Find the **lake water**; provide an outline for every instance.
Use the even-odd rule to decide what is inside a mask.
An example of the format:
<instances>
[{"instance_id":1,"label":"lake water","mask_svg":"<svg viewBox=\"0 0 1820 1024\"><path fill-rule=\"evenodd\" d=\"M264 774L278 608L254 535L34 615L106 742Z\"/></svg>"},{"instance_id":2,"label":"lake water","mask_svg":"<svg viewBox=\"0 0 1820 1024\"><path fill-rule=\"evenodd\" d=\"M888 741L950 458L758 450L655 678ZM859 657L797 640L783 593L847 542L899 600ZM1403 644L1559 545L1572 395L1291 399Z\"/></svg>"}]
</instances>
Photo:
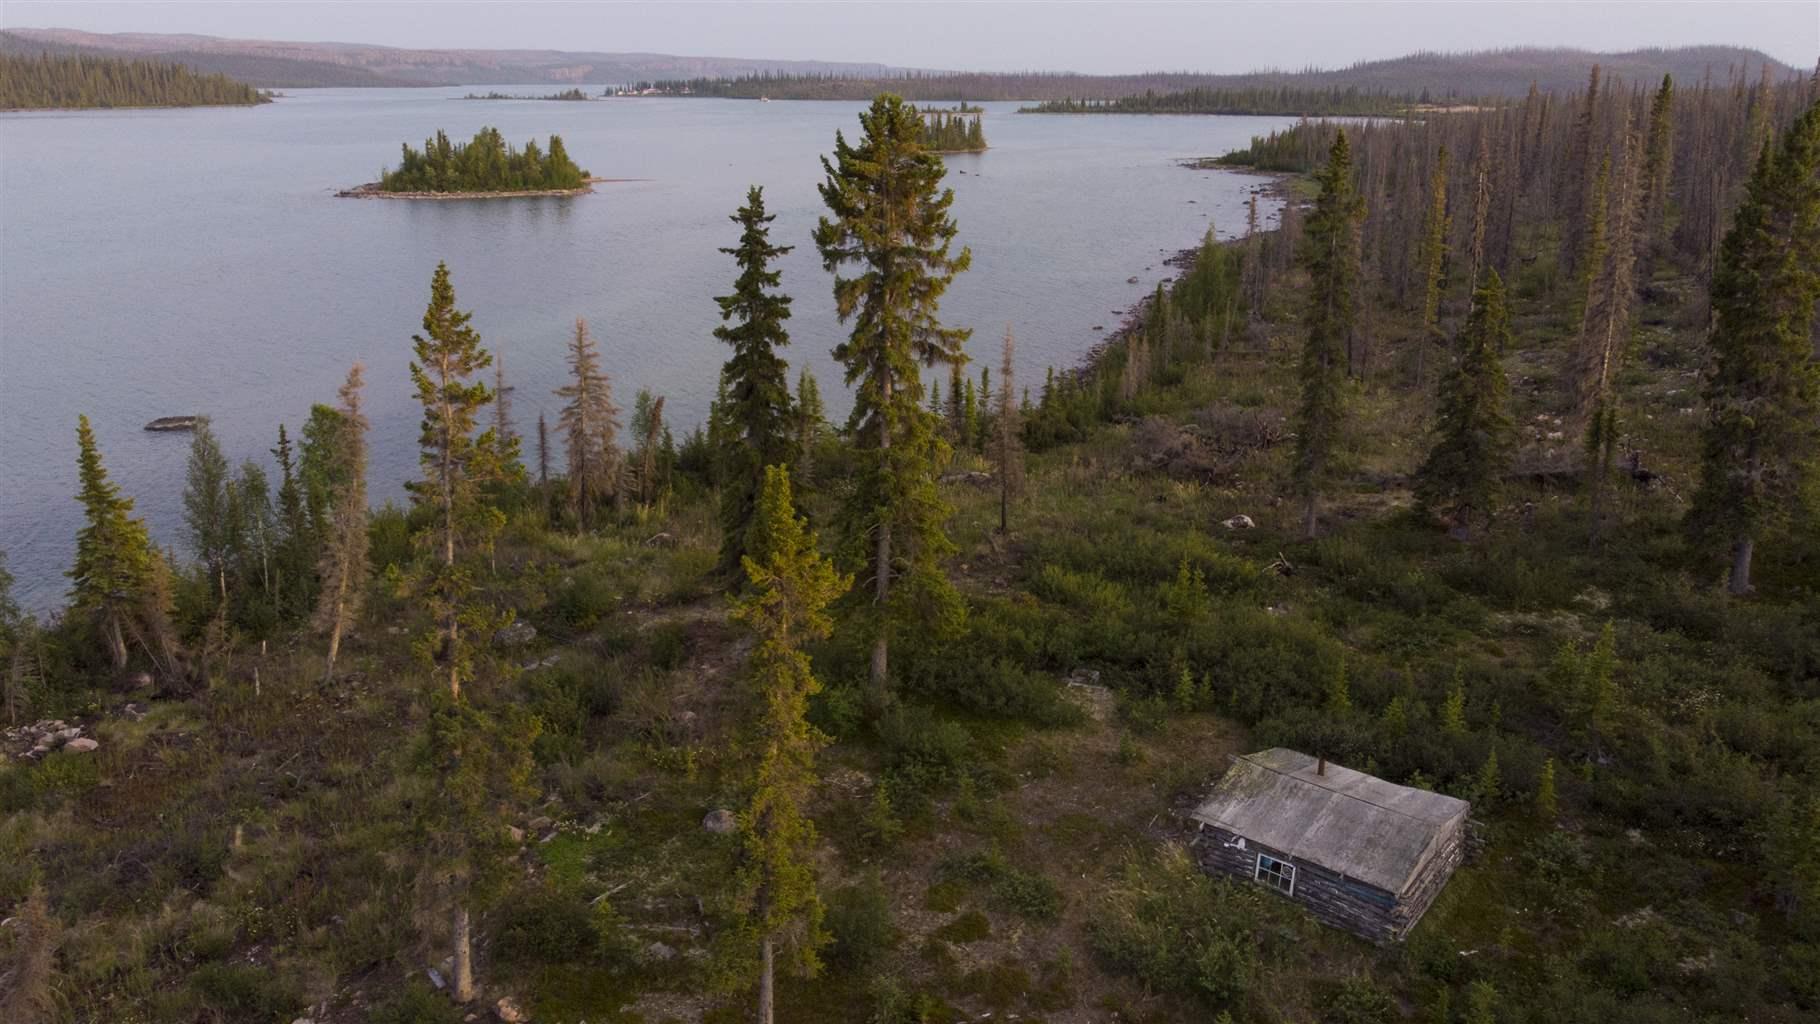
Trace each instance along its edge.
<instances>
[{"instance_id":1,"label":"lake water","mask_svg":"<svg viewBox=\"0 0 1820 1024\"><path fill-rule=\"evenodd\" d=\"M728 219L750 184L764 185L777 241L798 246L782 263L784 289L796 298L788 359L815 371L833 415L844 415L849 400L829 351L842 334L809 233L821 211L815 187L837 128L855 135L860 104L639 98L585 103L458 100L467 90L301 90L260 108L0 114L0 541L25 603L40 610L61 603L77 527L75 428L79 412L91 417L108 469L164 544L181 547L181 499L188 435L144 433L143 424L159 415L208 414L232 460L265 460L281 421L295 433L313 402L329 402L353 360L367 363L374 500L395 499L416 467L417 418L406 369L436 261L448 260L459 299L490 349L504 360L521 431L557 408L565 345L577 316L587 317L624 408L640 386L664 395L678 437L705 416L727 348L710 337L735 267L718 249L737 238ZM1224 152L1288 119L1231 117L1015 116L1013 104L988 104L989 153L948 158L960 242L973 248L973 269L956 280L943 304L944 322L976 329L970 351L996 370L1003 327L1016 328L1021 384L1038 385L1044 367L1072 365L1121 318L1117 315L1169 274L1162 257L1197 242L1211 223L1225 236L1243 227L1246 194L1260 179L1181 168L1179 159ZM580 197L448 202L337 199L334 190L367 181L438 127L460 139L491 123L516 144L558 132L577 161L598 176L633 179Z\"/></svg>"}]
</instances>

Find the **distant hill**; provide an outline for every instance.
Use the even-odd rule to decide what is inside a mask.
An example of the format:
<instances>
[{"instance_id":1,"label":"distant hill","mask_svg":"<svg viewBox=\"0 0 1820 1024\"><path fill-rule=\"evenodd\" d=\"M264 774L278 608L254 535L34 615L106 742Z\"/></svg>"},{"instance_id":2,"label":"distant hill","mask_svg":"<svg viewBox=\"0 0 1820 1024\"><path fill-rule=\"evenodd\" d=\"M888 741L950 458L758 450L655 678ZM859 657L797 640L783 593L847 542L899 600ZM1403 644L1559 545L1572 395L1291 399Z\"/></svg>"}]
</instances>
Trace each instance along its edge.
<instances>
[{"instance_id":1,"label":"distant hill","mask_svg":"<svg viewBox=\"0 0 1820 1024\"><path fill-rule=\"evenodd\" d=\"M1697 82L1709 74L1721 82L1735 77L1754 81L1766 68L1777 78L1803 74L1753 49L1707 46L1605 53L1571 49L1517 49L1454 54L1425 52L1394 59L1358 63L1344 69L1264 70L1237 74L1170 72L1099 76L1052 72L1011 73L906 72L874 77L757 74L747 77L658 82L659 91L716 96L854 100L888 89L916 101L988 100L1084 101L1201 92L1260 92L1274 90L1407 96L1434 100L1521 97L1533 82L1543 91L1564 92L1583 88L1593 64L1600 65L1607 79L1638 85L1654 84L1666 73L1683 83Z\"/></svg>"},{"instance_id":2,"label":"distant hill","mask_svg":"<svg viewBox=\"0 0 1820 1024\"><path fill-rule=\"evenodd\" d=\"M260 87L456 85L548 83L567 84L628 84L644 80L707 77L734 77L764 73L797 75L888 76L907 72L884 64L678 56L647 53L576 52L552 50L452 50L406 49L350 43L242 40L196 35L130 33L106 34L51 28L0 31L0 51L128 55L180 62L200 71L225 73Z\"/></svg>"},{"instance_id":3,"label":"distant hill","mask_svg":"<svg viewBox=\"0 0 1820 1024\"><path fill-rule=\"evenodd\" d=\"M552 83L564 85L660 83L667 90L713 95L818 99L862 99L887 88L915 100L1091 100L1202 89L1346 89L1435 98L1521 96L1533 81L1548 92L1581 88L1594 62L1609 76L1638 85L1671 74L1681 82L1696 82L1710 72L1720 82L1734 75L1754 80L1766 65L1776 77L1801 73L1755 50L1724 45L1602 53L1571 49L1514 49L1467 53L1419 53L1396 59L1362 62L1343 69L1263 70L1238 74L1167 72L1102 76L1064 72L990 73L919 70L872 63L767 60L619 52L578 52L554 50L407 49L351 43L242 40L198 35L128 33L104 34L53 28L0 31L0 52L130 56L180 62L200 72L222 73L260 87L459 85Z\"/></svg>"}]
</instances>

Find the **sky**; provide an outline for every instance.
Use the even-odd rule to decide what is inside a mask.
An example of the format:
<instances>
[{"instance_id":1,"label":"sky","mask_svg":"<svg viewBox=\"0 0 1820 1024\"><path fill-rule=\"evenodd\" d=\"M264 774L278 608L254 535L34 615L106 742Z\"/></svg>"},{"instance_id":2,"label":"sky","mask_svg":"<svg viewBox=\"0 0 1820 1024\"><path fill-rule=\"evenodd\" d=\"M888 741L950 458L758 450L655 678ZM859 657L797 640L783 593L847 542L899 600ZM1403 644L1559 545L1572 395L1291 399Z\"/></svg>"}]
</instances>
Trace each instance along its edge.
<instances>
[{"instance_id":1,"label":"sky","mask_svg":"<svg viewBox=\"0 0 1820 1024\"><path fill-rule=\"evenodd\" d=\"M914 67L1003 71L1036 69L1110 73L1164 70L1235 72L1272 68L1335 67L1419 51L1562 45L1605 51L1651 46L1727 44L1756 48L1800 69L1820 59L1820 0L1584 0L1575 3L1552 0L1303 0L1208 2L1053 2L1049 0L817 0L813 2L629 2L457 0L346 2L291 0L76 2L69 0L0 0L0 27L69 27L98 32L181 32L241 38L369 43L412 48L515 48L653 52L698 56L867 61Z\"/></svg>"}]
</instances>

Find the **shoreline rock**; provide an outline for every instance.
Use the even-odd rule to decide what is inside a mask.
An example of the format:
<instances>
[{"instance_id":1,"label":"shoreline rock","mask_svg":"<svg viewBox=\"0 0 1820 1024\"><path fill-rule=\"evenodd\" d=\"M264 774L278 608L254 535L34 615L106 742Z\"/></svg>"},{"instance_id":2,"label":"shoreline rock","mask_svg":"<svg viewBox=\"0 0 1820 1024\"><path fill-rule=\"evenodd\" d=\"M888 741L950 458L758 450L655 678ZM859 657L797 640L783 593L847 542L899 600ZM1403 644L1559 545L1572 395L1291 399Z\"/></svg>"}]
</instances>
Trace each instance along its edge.
<instances>
[{"instance_id":1,"label":"shoreline rock","mask_svg":"<svg viewBox=\"0 0 1820 1024\"><path fill-rule=\"evenodd\" d=\"M381 190L379 182L371 182L333 193L337 198L370 198L426 200L458 200L547 197L568 197L591 193L595 184L644 180L649 179L615 179L589 176L580 187L572 189L553 189L473 192L390 192Z\"/></svg>"}]
</instances>

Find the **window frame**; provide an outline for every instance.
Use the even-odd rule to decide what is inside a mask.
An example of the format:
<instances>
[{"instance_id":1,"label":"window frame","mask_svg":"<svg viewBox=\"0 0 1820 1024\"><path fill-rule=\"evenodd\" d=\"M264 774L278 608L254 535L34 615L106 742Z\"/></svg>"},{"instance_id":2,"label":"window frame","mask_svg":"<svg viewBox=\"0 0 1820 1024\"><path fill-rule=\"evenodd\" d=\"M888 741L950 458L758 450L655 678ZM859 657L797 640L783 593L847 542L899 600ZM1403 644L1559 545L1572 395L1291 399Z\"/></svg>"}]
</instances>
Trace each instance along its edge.
<instances>
[{"instance_id":1,"label":"window frame","mask_svg":"<svg viewBox=\"0 0 1820 1024\"><path fill-rule=\"evenodd\" d=\"M1297 867L1291 861L1279 858L1260 851L1254 864L1254 879L1288 897L1294 897L1297 879ZM1282 885L1286 880L1287 888ZM1266 861L1270 866L1266 868Z\"/></svg>"}]
</instances>

